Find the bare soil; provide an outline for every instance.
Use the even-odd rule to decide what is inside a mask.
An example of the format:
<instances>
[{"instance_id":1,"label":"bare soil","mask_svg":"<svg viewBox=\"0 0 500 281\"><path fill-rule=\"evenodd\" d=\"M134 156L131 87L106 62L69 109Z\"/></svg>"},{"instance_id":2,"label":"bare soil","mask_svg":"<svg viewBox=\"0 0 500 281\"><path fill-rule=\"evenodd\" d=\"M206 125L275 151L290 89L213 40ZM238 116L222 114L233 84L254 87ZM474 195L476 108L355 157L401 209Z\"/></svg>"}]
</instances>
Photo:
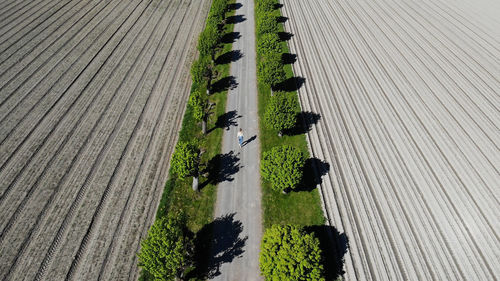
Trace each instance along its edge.
<instances>
[{"instance_id":1,"label":"bare soil","mask_svg":"<svg viewBox=\"0 0 500 281\"><path fill-rule=\"evenodd\" d=\"M338 241L337 256L344 259L345 280L498 280L500 276L500 229L498 221L500 210L500 101L500 6L498 2L486 0L471 1L400 1L378 0L374 1L282 0L286 31L293 34L289 42L292 52L297 54L294 72L305 81L299 91L302 109L319 115L319 119L308 134L312 155L329 163L329 170L321 185L321 193L329 223L338 230L343 241Z\"/></svg>"},{"instance_id":2,"label":"bare soil","mask_svg":"<svg viewBox=\"0 0 500 281\"><path fill-rule=\"evenodd\" d=\"M152 222L166 179L168 164L177 136L190 87L189 67L195 55L196 38L202 27L210 4L208 0L130 1L51 1L47 0L21 1L9 0L0 4L0 280L136 280L138 271L136 254L141 241Z\"/></svg>"}]
</instances>

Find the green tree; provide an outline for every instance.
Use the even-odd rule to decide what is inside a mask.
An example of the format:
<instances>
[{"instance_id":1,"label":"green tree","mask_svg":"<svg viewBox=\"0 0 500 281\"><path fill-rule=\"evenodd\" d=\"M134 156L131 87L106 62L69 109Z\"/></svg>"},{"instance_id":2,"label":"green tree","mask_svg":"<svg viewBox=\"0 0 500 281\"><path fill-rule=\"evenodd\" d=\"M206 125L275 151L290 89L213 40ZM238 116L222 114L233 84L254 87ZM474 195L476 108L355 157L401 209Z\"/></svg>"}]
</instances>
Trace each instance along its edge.
<instances>
[{"instance_id":1,"label":"green tree","mask_svg":"<svg viewBox=\"0 0 500 281\"><path fill-rule=\"evenodd\" d=\"M192 107L193 111L193 116L195 120L199 122L201 121L202 123L202 134L206 134L208 100L206 95L199 90L195 90L195 91L191 93L189 100L189 105Z\"/></svg>"},{"instance_id":2,"label":"green tree","mask_svg":"<svg viewBox=\"0 0 500 281\"><path fill-rule=\"evenodd\" d=\"M279 26L277 20L278 19L277 14L275 11L270 11L268 12L262 12L258 13L256 20L256 29L258 34L262 35L268 33L277 33L279 30Z\"/></svg>"},{"instance_id":3,"label":"green tree","mask_svg":"<svg viewBox=\"0 0 500 281\"><path fill-rule=\"evenodd\" d=\"M198 191L198 177L199 157L200 151L198 147L192 142L183 142L179 141L176 146L176 148L172 158L171 164L173 172L182 179L189 176L193 176L193 190Z\"/></svg>"},{"instance_id":4,"label":"green tree","mask_svg":"<svg viewBox=\"0 0 500 281\"><path fill-rule=\"evenodd\" d=\"M216 49L221 37L220 33L217 28L217 27L212 24L208 24L205 28L201 33L198 42L198 49L200 53L201 56L210 56L213 62Z\"/></svg>"},{"instance_id":5,"label":"green tree","mask_svg":"<svg viewBox=\"0 0 500 281\"><path fill-rule=\"evenodd\" d=\"M267 33L263 35L262 35L258 41L257 46L257 53L261 54L262 56L266 56L272 53L277 53L281 55L282 51L282 46L279 37L276 33Z\"/></svg>"},{"instance_id":6,"label":"green tree","mask_svg":"<svg viewBox=\"0 0 500 281\"><path fill-rule=\"evenodd\" d=\"M192 242L188 235L188 231L186 227L186 218L182 213L172 212L171 214L156 220L148 232L146 239L141 242L141 248L138 257L140 267L148 272L157 280L172 280L179 279L190 262L192 253Z\"/></svg>"},{"instance_id":7,"label":"green tree","mask_svg":"<svg viewBox=\"0 0 500 281\"><path fill-rule=\"evenodd\" d=\"M255 2L256 10L257 14L261 14L267 12L273 11L275 9L275 5L277 4L275 0L259 0Z\"/></svg>"},{"instance_id":8,"label":"green tree","mask_svg":"<svg viewBox=\"0 0 500 281\"><path fill-rule=\"evenodd\" d=\"M198 85L203 85L209 81L210 81L212 74L212 66L208 57L201 57L194 61L191 67L191 74L193 82ZM208 83L207 86L208 88Z\"/></svg>"},{"instance_id":9,"label":"green tree","mask_svg":"<svg viewBox=\"0 0 500 281\"><path fill-rule=\"evenodd\" d=\"M317 281L321 281L325 280L323 266L321 262L321 250L319 244L319 240L312 234L307 233L302 229L295 225L288 225L282 226L278 225L274 225L267 230L263 236L260 255L260 268L262 273L266 280L279 280L300 281L304 280Z\"/></svg>"},{"instance_id":10,"label":"green tree","mask_svg":"<svg viewBox=\"0 0 500 281\"><path fill-rule=\"evenodd\" d=\"M279 146L273 148L269 151L264 152L261 164L261 174L263 178L271 183L273 190L280 191L284 191L288 189L294 189L299 183L302 178L303 171L303 167L305 163L305 159L303 153L297 148L287 145Z\"/></svg>"},{"instance_id":11,"label":"green tree","mask_svg":"<svg viewBox=\"0 0 500 281\"><path fill-rule=\"evenodd\" d=\"M265 111L264 116L265 123L267 127L278 131L278 135L281 136L283 131L294 127L296 123L296 117L299 107L296 99L292 94L288 94L284 92L279 91L274 94L270 99Z\"/></svg>"},{"instance_id":12,"label":"green tree","mask_svg":"<svg viewBox=\"0 0 500 281\"><path fill-rule=\"evenodd\" d=\"M217 23L218 24L222 24L224 20L226 12L227 12L228 4L227 0L213 0L211 8L209 12L209 17L212 17Z\"/></svg>"},{"instance_id":13,"label":"green tree","mask_svg":"<svg viewBox=\"0 0 500 281\"><path fill-rule=\"evenodd\" d=\"M281 54L275 53L271 53L263 56L259 62L257 68L258 74L258 78L259 82L263 83L269 86L273 87L281 82L286 78L286 74L283 68L283 64L281 58Z\"/></svg>"}]
</instances>

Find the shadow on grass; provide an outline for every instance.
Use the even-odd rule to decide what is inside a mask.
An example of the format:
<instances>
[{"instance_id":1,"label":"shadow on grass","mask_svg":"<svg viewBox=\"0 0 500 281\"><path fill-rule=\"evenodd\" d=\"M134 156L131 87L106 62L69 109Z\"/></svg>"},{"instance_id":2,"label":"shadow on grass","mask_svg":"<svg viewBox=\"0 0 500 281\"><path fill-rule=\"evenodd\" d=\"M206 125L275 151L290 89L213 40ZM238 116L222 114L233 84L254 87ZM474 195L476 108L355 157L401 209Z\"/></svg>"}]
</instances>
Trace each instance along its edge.
<instances>
[{"instance_id":1,"label":"shadow on grass","mask_svg":"<svg viewBox=\"0 0 500 281\"><path fill-rule=\"evenodd\" d=\"M322 177L327 174L330 168L330 164L326 162L316 158L307 159L303 168L303 176L299 185L292 191L296 192L300 192L304 191L308 192L314 190L318 184L322 184Z\"/></svg>"},{"instance_id":2,"label":"shadow on grass","mask_svg":"<svg viewBox=\"0 0 500 281\"><path fill-rule=\"evenodd\" d=\"M243 55L240 50L232 50L218 56L216 60L215 59L215 64L218 65L226 64L237 61L238 60L243 57Z\"/></svg>"},{"instance_id":3,"label":"shadow on grass","mask_svg":"<svg viewBox=\"0 0 500 281\"><path fill-rule=\"evenodd\" d=\"M320 247L322 251L324 269L325 269L326 280L335 280L344 274L343 266L344 264L344 257L349 247L349 240L345 233L339 233L338 230L331 226L323 225L315 225L313 226L306 226L305 229L307 232L312 233L320 240Z\"/></svg>"},{"instance_id":4,"label":"shadow on grass","mask_svg":"<svg viewBox=\"0 0 500 281\"><path fill-rule=\"evenodd\" d=\"M215 82L211 85L211 93L214 94L219 92L223 92L229 90L235 89L238 85L234 76L226 76Z\"/></svg>"},{"instance_id":5,"label":"shadow on grass","mask_svg":"<svg viewBox=\"0 0 500 281\"><path fill-rule=\"evenodd\" d=\"M292 77L287 79L280 83L275 86L275 90L282 91L288 91L286 92L296 91L302 87L306 80L306 78L296 76L298 77Z\"/></svg>"},{"instance_id":6,"label":"shadow on grass","mask_svg":"<svg viewBox=\"0 0 500 281\"><path fill-rule=\"evenodd\" d=\"M215 219L214 221L206 225L196 234L194 256L195 269L186 276L185 280L189 280L193 278L202 279L211 279L221 274L220 267L222 264L231 262L236 258L241 256L244 252L243 248L248 237L240 237L243 227L241 222L234 219L235 213L231 213Z\"/></svg>"},{"instance_id":7,"label":"shadow on grass","mask_svg":"<svg viewBox=\"0 0 500 281\"><path fill-rule=\"evenodd\" d=\"M238 39L241 37L240 32L231 32L224 34L221 39L221 42L225 44L229 43L233 43Z\"/></svg>"},{"instance_id":8,"label":"shadow on grass","mask_svg":"<svg viewBox=\"0 0 500 281\"><path fill-rule=\"evenodd\" d=\"M282 132L286 135L292 136L297 135L304 134L308 132L312 129L312 126L318 123L321 118L321 115L316 113L307 111L307 112L301 111L303 112L298 113L296 116L295 126L291 129L285 130Z\"/></svg>"},{"instance_id":9,"label":"shadow on grass","mask_svg":"<svg viewBox=\"0 0 500 281\"><path fill-rule=\"evenodd\" d=\"M297 59L297 55L295 54L287 53L283 53L281 59L283 64L293 64L295 63Z\"/></svg>"},{"instance_id":10,"label":"shadow on grass","mask_svg":"<svg viewBox=\"0 0 500 281\"><path fill-rule=\"evenodd\" d=\"M235 24L240 23L246 20L246 19L244 15L234 15L236 16L231 16L226 19L226 23L229 24Z\"/></svg>"},{"instance_id":11,"label":"shadow on grass","mask_svg":"<svg viewBox=\"0 0 500 281\"><path fill-rule=\"evenodd\" d=\"M286 32L278 32L277 34L281 42L282 41L287 41L291 39L294 35L292 33Z\"/></svg>"}]
</instances>

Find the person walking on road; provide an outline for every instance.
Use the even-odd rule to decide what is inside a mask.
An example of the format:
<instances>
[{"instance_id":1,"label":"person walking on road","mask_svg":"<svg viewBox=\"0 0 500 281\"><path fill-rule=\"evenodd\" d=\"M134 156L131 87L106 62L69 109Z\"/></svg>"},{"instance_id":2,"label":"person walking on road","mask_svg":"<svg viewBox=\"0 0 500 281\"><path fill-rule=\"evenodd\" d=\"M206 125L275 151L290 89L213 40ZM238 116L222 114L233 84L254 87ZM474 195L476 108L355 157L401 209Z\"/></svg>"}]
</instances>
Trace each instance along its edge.
<instances>
[{"instance_id":1,"label":"person walking on road","mask_svg":"<svg viewBox=\"0 0 500 281\"><path fill-rule=\"evenodd\" d=\"M243 132L244 131L240 128L237 134L238 141L240 149L242 146L244 137Z\"/></svg>"}]
</instances>

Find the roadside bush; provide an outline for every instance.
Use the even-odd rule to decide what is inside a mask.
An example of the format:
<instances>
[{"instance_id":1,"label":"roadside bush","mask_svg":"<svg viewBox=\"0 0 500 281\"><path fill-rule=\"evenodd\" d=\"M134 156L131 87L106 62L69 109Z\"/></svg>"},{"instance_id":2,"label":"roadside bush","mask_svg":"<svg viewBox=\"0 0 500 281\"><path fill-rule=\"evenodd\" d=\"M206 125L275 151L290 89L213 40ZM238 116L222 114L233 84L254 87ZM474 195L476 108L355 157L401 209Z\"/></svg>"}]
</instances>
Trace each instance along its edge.
<instances>
[{"instance_id":1,"label":"roadside bush","mask_svg":"<svg viewBox=\"0 0 500 281\"><path fill-rule=\"evenodd\" d=\"M200 53L201 56L209 56L213 59L214 59L214 55L216 51L216 48L220 40L221 35L216 26L207 23L207 25L205 29L200 35L198 42L198 49Z\"/></svg>"},{"instance_id":2,"label":"roadside bush","mask_svg":"<svg viewBox=\"0 0 500 281\"><path fill-rule=\"evenodd\" d=\"M307 233L302 229L295 225L288 225L282 226L278 225L274 225L264 233L261 246L260 259L260 267L262 274L266 280L281 280L300 281L302 280L321 281L325 280L323 266L321 262L321 257L322 253L319 244L319 240L312 234Z\"/></svg>"},{"instance_id":3,"label":"roadside bush","mask_svg":"<svg viewBox=\"0 0 500 281\"><path fill-rule=\"evenodd\" d=\"M171 163L173 172L180 178L183 179L189 176L195 175L198 168L199 160L199 150L197 146L193 143L189 142L183 142L179 141L176 146L172 159Z\"/></svg>"},{"instance_id":4,"label":"roadside bush","mask_svg":"<svg viewBox=\"0 0 500 281\"><path fill-rule=\"evenodd\" d=\"M283 52L282 47L279 36L275 33L267 33L263 35L262 35L257 44L257 52L265 56L272 53L281 53Z\"/></svg>"},{"instance_id":5,"label":"roadside bush","mask_svg":"<svg viewBox=\"0 0 500 281\"><path fill-rule=\"evenodd\" d=\"M280 136L284 130L290 129L294 127L296 123L296 117L299 107L295 98L292 94L288 94L284 92L276 92L270 99L266 107L264 115L264 119L267 127L272 129L277 130Z\"/></svg>"},{"instance_id":6,"label":"roadside bush","mask_svg":"<svg viewBox=\"0 0 500 281\"><path fill-rule=\"evenodd\" d=\"M223 23L228 6L228 4L227 0L213 0L211 8L209 12L209 17L211 17L215 19L217 23L218 24L219 24Z\"/></svg>"},{"instance_id":7,"label":"roadside bush","mask_svg":"<svg viewBox=\"0 0 500 281\"><path fill-rule=\"evenodd\" d=\"M256 21L256 30L258 34L262 35L268 33L277 33L279 30L279 28L277 20L277 13L273 11L269 11L271 12L264 12L257 14Z\"/></svg>"},{"instance_id":8,"label":"roadside bush","mask_svg":"<svg viewBox=\"0 0 500 281\"><path fill-rule=\"evenodd\" d=\"M259 0L255 2L256 12L258 14L260 14L264 12L268 12L274 10L276 2L275 0Z\"/></svg>"},{"instance_id":9,"label":"roadside bush","mask_svg":"<svg viewBox=\"0 0 500 281\"><path fill-rule=\"evenodd\" d=\"M283 68L283 62L282 64L281 54L275 53L270 53L260 58L262 59L258 62L257 69L257 74L259 82L263 83L269 86L273 87L281 82L286 78L286 74Z\"/></svg>"},{"instance_id":10,"label":"roadside bush","mask_svg":"<svg viewBox=\"0 0 500 281\"><path fill-rule=\"evenodd\" d=\"M193 82L198 85L204 85L211 77L211 69L212 67L208 57L201 57L194 61L191 67L191 74Z\"/></svg>"},{"instance_id":11,"label":"roadside bush","mask_svg":"<svg viewBox=\"0 0 500 281\"><path fill-rule=\"evenodd\" d=\"M181 213L175 212L156 220L148 232L147 238L141 242L141 248L138 256L139 262L139 266L154 276L155 280L174 280L180 277L186 268L190 263L192 251L192 242L189 237L186 225L186 217Z\"/></svg>"},{"instance_id":12,"label":"roadside bush","mask_svg":"<svg viewBox=\"0 0 500 281\"><path fill-rule=\"evenodd\" d=\"M272 189L276 191L284 191L288 189L294 189L299 183L302 178L303 171L303 167L305 163L305 159L303 153L297 148L287 145L275 147L270 150L271 151L264 152L261 164L261 174L265 180L271 182Z\"/></svg>"}]
</instances>

